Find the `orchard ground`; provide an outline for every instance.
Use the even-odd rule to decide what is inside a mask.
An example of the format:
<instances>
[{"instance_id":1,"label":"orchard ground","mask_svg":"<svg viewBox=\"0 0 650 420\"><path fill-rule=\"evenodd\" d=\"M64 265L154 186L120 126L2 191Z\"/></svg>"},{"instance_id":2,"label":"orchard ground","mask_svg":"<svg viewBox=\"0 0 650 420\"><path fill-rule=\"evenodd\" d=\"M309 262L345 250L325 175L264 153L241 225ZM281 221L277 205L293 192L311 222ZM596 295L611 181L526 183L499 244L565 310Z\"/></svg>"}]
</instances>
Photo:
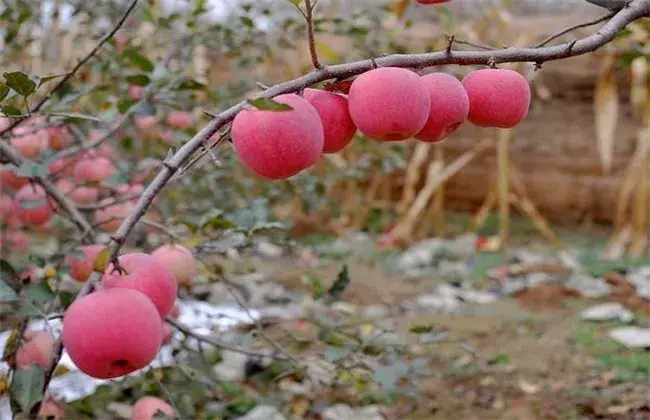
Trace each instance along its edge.
<instances>
[{"instance_id":1,"label":"orchard ground","mask_svg":"<svg viewBox=\"0 0 650 420\"><path fill-rule=\"evenodd\" d=\"M343 387L323 384L304 393L295 394L261 372L232 381L230 386L260 393L288 412L308 414L320 409L335 411L340 405L357 410L370 406L375 407L387 419L405 418L412 419L570 419L574 418L643 419L650 414L647 398L650 388L650 352L642 350L630 350L608 337L609 330L626 325L618 321L590 322L581 319L581 311L599 303L612 301L614 295L586 298L562 286L562 282L546 282L509 296L503 296L490 303L462 303L448 311L413 307L412 302L423 296L434 295L437 287L456 283L441 275L404 276L391 262L403 255L402 251L382 251L370 241L364 251L359 248L350 256L341 251L341 240L321 235L310 235L300 239L292 251L284 248L282 257L275 255L281 248L250 253L235 261L219 257L215 258L241 287L246 287L236 279L258 273L284 291L256 300L263 305L290 305L285 298L290 295L303 296L314 293L314 281L321 281L325 290L333 284L343 265L348 265L350 282L340 298L329 307L350 324L369 331L386 329L377 338L378 347L396 344L410 349L401 359L407 364L417 357L424 357L430 370L420 381L421 399L413 399L389 392L366 392L362 385ZM261 319L265 336L303 360L323 353L330 346L319 337L319 328L308 322L269 316ZM120 413L120 400L129 401L131 393L152 385L128 383L120 392L104 390L72 404L72 408L92 407L97 412ZM516 230L513 243L522 252L547 255L551 250L526 221L514 219ZM570 249L583 253L588 246L600 247L607 237L606 229L584 232L566 229ZM223 287L217 283L209 287L199 284L192 287L187 295L217 303ZM650 327L650 307L635 311L634 325ZM477 291L490 290L493 283L483 275L472 282ZM497 254L486 253L494 257L482 270L501 266L505 260ZM296 339L313 343L310 348L296 353ZM604 271L599 267L586 266L589 272ZM243 325L237 331L244 333L254 327ZM466 216L450 215L452 219L463 220ZM160 378L173 374L160 372ZM289 383L296 383L291 379L280 379Z\"/></svg>"}]
</instances>

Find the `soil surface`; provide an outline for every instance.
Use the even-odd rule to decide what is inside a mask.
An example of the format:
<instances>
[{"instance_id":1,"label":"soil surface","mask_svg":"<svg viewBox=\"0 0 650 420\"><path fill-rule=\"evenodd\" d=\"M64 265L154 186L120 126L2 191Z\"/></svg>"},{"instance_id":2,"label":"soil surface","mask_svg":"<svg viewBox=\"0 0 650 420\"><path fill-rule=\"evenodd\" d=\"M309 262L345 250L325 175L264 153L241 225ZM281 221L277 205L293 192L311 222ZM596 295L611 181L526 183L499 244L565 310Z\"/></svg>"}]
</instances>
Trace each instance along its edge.
<instances>
[{"instance_id":1,"label":"soil surface","mask_svg":"<svg viewBox=\"0 0 650 420\"><path fill-rule=\"evenodd\" d=\"M401 403L387 409L386 418L441 419L650 419L650 352L628 351L607 338L607 333L616 323L590 323L580 320L580 311L598 301L577 298L555 285L541 285L521 295L484 305L468 304L457 313L448 315L419 315L395 316L397 332L408 336L416 344L419 337L409 333L410 328L421 325L433 326L436 331L449 333L444 341L418 346L422 355L433 356L435 376L422 381L423 398L418 402ZM352 282L343 295L343 301L360 306L386 304L393 307L419 294L432 290L439 281L434 278L403 279L377 264L350 262L349 267ZM291 290L304 290L300 277L306 273L324 280L334 280L343 263L332 263L320 268L298 268L264 263L265 269L274 271L277 279ZM650 319L640 314L638 325L650 326Z\"/></svg>"}]
</instances>

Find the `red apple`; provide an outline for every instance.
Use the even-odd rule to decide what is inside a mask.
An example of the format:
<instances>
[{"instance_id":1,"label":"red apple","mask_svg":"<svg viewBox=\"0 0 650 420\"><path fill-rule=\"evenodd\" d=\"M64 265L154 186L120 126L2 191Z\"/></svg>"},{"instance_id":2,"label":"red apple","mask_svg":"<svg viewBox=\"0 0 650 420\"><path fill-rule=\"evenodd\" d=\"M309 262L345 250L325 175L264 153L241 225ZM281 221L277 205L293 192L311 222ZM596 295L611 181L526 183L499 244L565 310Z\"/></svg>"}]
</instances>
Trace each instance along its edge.
<instances>
[{"instance_id":1,"label":"red apple","mask_svg":"<svg viewBox=\"0 0 650 420\"><path fill-rule=\"evenodd\" d=\"M71 359L81 371L95 378L108 379L126 375L146 366L154 359L160 347L162 339L161 319L155 306L147 296L136 290L125 288L112 288L96 291L74 302L67 310L63 319L62 342Z\"/></svg>"},{"instance_id":2,"label":"red apple","mask_svg":"<svg viewBox=\"0 0 650 420\"><path fill-rule=\"evenodd\" d=\"M144 87L140 86L131 85L129 88L129 97L134 100L138 100L144 97L145 91Z\"/></svg>"},{"instance_id":3,"label":"red apple","mask_svg":"<svg viewBox=\"0 0 650 420\"><path fill-rule=\"evenodd\" d=\"M197 268L195 259L191 251L185 246L178 244L169 244L160 246L151 255L168 268L173 274L178 284L188 287L197 274Z\"/></svg>"},{"instance_id":4,"label":"red apple","mask_svg":"<svg viewBox=\"0 0 650 420\"><path fill-rule=\"evenodd\" d=\"M24 368L31 364L34 364L47 371L51 366L52 362L54 339L53 335L49 331L39 330L37 331L28 331L24 333L24 339L21 344L16 353L16 364L17 368Z\"/></svg>"},{"instance_id":5,"label":"red apple","mask_svg":"<svg viewBox=\"0 0 650 420\"><path fill-rule=\"evenodd\" d=\"M190 128L195 124L193 115L189 112L184 111L172 110L167 116L166 121L168 125L175 128L184 130Z\"/></svg>"},{"instance_id":6,"label":"red apple","mask_svg":"<svg viewBox=\"0 0 650 420\"><path fill-rule=\"evenodd\" d=\"M161 399L153 397L144 397L137 400L132 409L131 420L152 420L157 412L161 412L171 417L175 417L175 413L173 407Z\"/></svg>"},{"instance_id":7,"label":"red apple","mask_svg":"<svg viewBox=\"0 0 650 420\"><path fill-rule=\"evenodd\" d=\"M12 229L4 230L0 236L0 247L4 251L8 253L25 253L28 249L30 241L30 235L23 231Z\"/></svg>"},{"instance_id":8,"label":"red apple","mask_svg":"<svg viewBox=\"0 0 650 420\"><path fill-rule=\"evenodd\" d=\"M4 191L7 189L17 190L27 184L28 178L16 175L12 169L0 169L0 189Z\"/></svg>"},{"instance_id":9,"label":"red apple","mask_svg":"<svg viewBox=\"0 0 650 420\"><path fill-rule=\"evenodd\" d=\"M70 256L66 259L71 268L71 277L80 282L85 282L92 273L93 269L94 263L101 251L106 248L104 245L99 244L79 246L78 248L83 254L83 258Z\"/></svg>"},{"instance_id":10,"label":"red apple","mask_svg":"<svg viewBox=\"0 0 650 420\"><path fill-rule=\"evenodd\" d=\"M104 181L111 177L116 171L116 169L109 159L102 157L95 157L97 158L83 159L78 162L77 163L74 168L74 177L79 182L97 182Z\"/></svg>"},{"instance_id":11,"label":"red apple","mask_svg":"<svg viewBox=\"0 0 650 420\"><path fill-rule=\"evenodd\" d=\"M50 397L47 397L42 403L38 415L38 419L53 420L66 420L66 414L64 409L57 401Z\"/></svg>"},{"instance_id":12,"label":"red apple","mask_svg":"<svg viewBox=\"0 0 650 420\"><path fill-rule=\"evenodd\" d=\"M69 142L69 134L66 128L61 126L55 126L46 128L46 132L48 136L48 141L50 148L56 151L61 150L67 146Z\"/></svg>"},{"instance_id":13,"label":"red apple","mask_svg":"<svg viewBox=\"0 0 650 420\"><path fill-rule=\"evenodd\" d=\"M47 132L44 130L33 131L35 130L31 127L27 125L18 127L13 130L14 137L11 140L11 146L24 157L31 158L38 156L47 147L48 139Z\"/></svg>"},{"instance_id":14,"label":"red apple","mask_svg":"<svg viewBox=\"0 0 650 420\"><path fill-rule=\"evenodd\" d=\"M113 267L109 266L106 273L102 278L102 282L105 288L128 288L137 290L145 294L153 301L163 319L170 312L174 304L178 290L178 286L171 271L156 259L150 255L143 253L131 253L119 257L118 261L121 266L127 273L121 274L117 271L112 271Z\"/></svg>"},{"instance_id":15,"label":"red apple","mask_svg":"<svg viewBox=\"0 0 650 420\"><path fill-rule=\"evenodd\" d=\"M47 195L45 191L42 187L35 185L25 185L17 192L14 198L13 209L14 213L18 216L19 220L27 225L42 225L50 219L53 213L52 209L47 200Z\"/></svg>"},{"instance_id":16,"label":"red apple","mask_svg":"<svg viewBox=\"0 0 650 420\"><path fill-rule=\"evenodd\" d=\"M95 213L95 218L101 228L108 231L114 231L118 229L123 221L133 209L135 205L132 201L126 201L120 203L114 204L98 210ZM110 202L114 200L110 198L103 202Z\"/></svg>"}]
</instances>

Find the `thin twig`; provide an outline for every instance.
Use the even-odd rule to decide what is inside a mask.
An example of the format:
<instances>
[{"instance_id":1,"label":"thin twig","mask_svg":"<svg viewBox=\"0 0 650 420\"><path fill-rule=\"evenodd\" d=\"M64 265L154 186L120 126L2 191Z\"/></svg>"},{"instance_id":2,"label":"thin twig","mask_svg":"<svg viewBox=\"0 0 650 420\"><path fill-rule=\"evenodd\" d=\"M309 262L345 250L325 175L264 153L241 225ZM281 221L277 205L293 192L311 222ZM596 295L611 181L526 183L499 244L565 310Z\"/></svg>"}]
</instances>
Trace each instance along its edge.
<instances>
[{"instance_id":1,"label":"thin twig","mask_svg":"<svg viewBox=\"0 0 650 420\"><path fill-rule=\"evenodd\" d=\"M96 55L106 42L108 42L113 36L122 26L137 4L138 0L132 0L131 3L117 23L113 26L112 30L103 37L90 52L83 57L72 70L67 73L37 104L36 106L32 108L31 113L38 112L47 101L79 71L92 57ZM11 124L6 128L0 132L0 136L10 131L27 119L18 119Z\"/></svg>"},{"instance_id":2,"label":"thin twig","mask_svg":"<svg viewBox=\"0 0 650 420\"><path fill-rule=\"evenodd\" d=\"M231 288L228 282L223 282L226 288L229 293L240 307L244 310L251 321L255 324L255 328L259 336L266 342L282 354L288 359L292 361L296 365L300 365L300 361L296 357L292 355L284 348L282 346L271 339L264 333L263 327L258 318L253 315L248 307Z\"/></svg>"},{"instance_id":3,"label":"thin twig","mask_svg":"<svg viewBox=\"0 0 650 420\"><path fill-rule=\"evenodd\" d=\"M313 11L316 5L315 1L312 5L312 0L305 0L305 14L304 14L307 25L309 47L312 63L315 69L321 69L322 66L319 60L318 55L316 48L316 43L315 39L314 28Z\"/></svg>"},{"instance_id":4,"label":"thin twig","mask_svg":"<svg viewBox=\"0 0 650 420\"><path fill-rule=\"evenodd\" d=\"M609 19L614 16L617 12L610 12L594 20L575 25L571 27L562 30L550 36L543 41L535 45L534 48L538 48L542 47L546 45L552 41L560 37L577 29L592 26L603 22Z\"/></svg>"},{"instance_id":5,"label":"thin twig","mask_svg":"<svg viewBox=\"0 0 650 420\"><path fill-rule=\"evenodd\" d=\"M255 357L268 357L276 360L285 361L288 359L284 356L270 354L266 354L234 346L220 342L208 336L194 332L184 325L170 317L165 320L168 323L179 331L187 336L197 339L198 341L206 343L221 349L230 351Z\"/></svg>"},{"instance_id":6,"label":"thin twig","mask_svg":"<svg viewBox=\"0 0 650 420\"><path fill-rule=\"evenodd\" d=\"M498 49L496 48L481 44L468 41L456 38L454 38L454 43L464 45L470 46L475 48L487 51L493 51Z\"/></svg>"}]
</instances>

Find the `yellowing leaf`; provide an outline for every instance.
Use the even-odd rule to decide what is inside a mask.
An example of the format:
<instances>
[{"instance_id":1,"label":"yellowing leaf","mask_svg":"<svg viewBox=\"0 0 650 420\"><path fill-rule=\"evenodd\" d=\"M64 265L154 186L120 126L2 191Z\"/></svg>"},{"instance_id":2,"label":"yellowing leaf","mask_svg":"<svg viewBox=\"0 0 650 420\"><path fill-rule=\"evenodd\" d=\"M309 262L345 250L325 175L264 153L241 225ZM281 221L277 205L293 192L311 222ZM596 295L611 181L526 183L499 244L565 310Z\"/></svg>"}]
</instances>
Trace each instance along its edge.
<instances>
[{"instance_id":1,"label":"yellowing leaf","mask_svg":"<svg viewBox=\"0 0 650 420\"><path fill-rule=\"evenodd\" d=\"M111 252L110 248L106 247L97 256L93 263L93 270L100 273L104 273L106 269Z\"/></svg>"},{"instance_id":2,"label":"yellowing leaf","mask_svg":"<svg viewBox=\"0 0 650 420\"><path fill-rule=\"evenodd\" d=\"M401 19L407 10L410 3L410 0L396 0L393 4L393 12L398 19Z\"/></svg>"},{"instance_id":3,"label":"yellowing leaf","mask_svg":"<svg viewBox=\"0 0 650 420\"><path fill-rule=\"evenodd\" d=\"M43 275L46 279L55 278L56 276L56 268L51 265L49 265L45 267L43 271Z\"/></svg>"},{"instance_id":4,"label":"yellowing leaf","mask_svg":"<svg viewBox=\"0 0 650 420\"><path fill-rule=\"evenodd\" d=\"M332 49L327 45L325 43L317 42L316 47L317 52L320 57L324 58L324 61L329 62L339 62L339 55Z\"/></svg>"},{"instance_id":5,"label":"yellowing leaf","mask_svg":"<svg viewBox=\"0 0 650 420\"><path fill-rule=\"evenodd\" d=\"M608 56L603 64L603 70L597 82L595 93L594 106L596 125L596 134L598 145L598 150L604 172L606 174L610 173L612 167L616 129L618 120L619 106L619 97L614 72L614 60L612 56Z\"/></svg>"}]
</instances>

